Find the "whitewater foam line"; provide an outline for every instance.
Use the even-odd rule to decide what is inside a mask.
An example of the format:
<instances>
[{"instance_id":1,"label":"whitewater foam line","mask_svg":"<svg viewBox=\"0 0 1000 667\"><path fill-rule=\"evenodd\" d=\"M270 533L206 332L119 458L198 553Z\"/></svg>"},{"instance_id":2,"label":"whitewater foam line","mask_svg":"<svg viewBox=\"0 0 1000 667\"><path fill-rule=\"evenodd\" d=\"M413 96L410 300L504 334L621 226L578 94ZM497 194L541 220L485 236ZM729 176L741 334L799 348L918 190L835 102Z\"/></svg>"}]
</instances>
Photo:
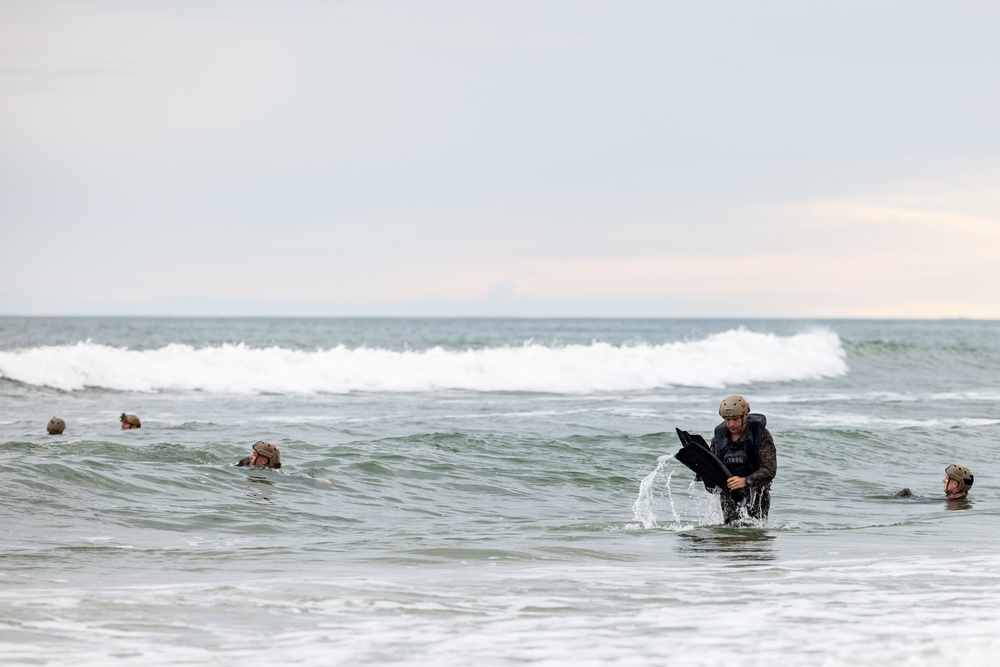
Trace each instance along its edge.
<instances>
[{"instance_id":1,"label":"whitewater foam line","mask_svg":"<svg viewBox=\"0 0 1000 667\"><path fill-rule=\"evenodd\" d=\"M760 382L782 382L835 377L847 373L845 353L837 334L825 329L789 336L752 332L739 328L696 340L653 345L647 344L614 345L600 342L559 346L528 343L521 345L455 351L436 347L420 351L338 346L323 350L305 351L278 347L252 348L240 343L199 348L173 343L154 350L133 350L86 342L61 346L45 346L13 351L0 351L0 377L32 385L75 391L91 388L143 392L181 392L196 391L225 394L297 394L369 392L413 392L452 389L479 391L515 391L577 394L606 391L631 391L673 386L716 388Z\"/></svg>"}]
</instances>

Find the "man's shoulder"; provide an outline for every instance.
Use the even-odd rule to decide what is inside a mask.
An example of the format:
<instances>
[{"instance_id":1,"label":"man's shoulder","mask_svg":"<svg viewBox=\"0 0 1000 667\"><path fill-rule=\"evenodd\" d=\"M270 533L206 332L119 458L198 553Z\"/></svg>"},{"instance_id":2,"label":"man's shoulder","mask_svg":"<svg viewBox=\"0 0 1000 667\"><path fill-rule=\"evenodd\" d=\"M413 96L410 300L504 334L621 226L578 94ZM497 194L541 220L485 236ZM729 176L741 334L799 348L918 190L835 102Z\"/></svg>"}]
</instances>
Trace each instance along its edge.
<instances>
[{"instance_id":1,"label":"man's shoulder","mask_svg":"<svg viewBox=\"0 0 1000 667\"><path fill-rule=\"evenodd\" d=\"M725 440L729 432L725 422L724 421L715 426L712 442L714 443L717 441L721 442Z\"/></svg>"}]
</instances>

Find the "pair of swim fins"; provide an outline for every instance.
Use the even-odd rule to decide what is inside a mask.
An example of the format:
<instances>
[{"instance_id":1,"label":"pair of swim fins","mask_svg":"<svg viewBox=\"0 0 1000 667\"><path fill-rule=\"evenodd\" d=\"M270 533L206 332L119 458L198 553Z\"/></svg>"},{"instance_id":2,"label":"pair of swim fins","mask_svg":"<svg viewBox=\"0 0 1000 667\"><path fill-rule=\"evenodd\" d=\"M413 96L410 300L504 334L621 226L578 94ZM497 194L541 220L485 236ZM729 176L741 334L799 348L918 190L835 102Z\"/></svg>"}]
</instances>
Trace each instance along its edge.
<instances>
[{"instance_id":1,"label":"pair of swim fins","mask_svg":"<svg viewBox=\"0 0 1000 667\"><path fill-rule=\"evenodd\" d=\"M676 430L683 448L675 454L675 458L697 474L700 479L704 482L707 489L718 488L724 493L728 493L734 502L741 502L745 496L743 489L729 491L727 485L726 480L733 476L724 463L715 456L702 436L697 434L691 434L678 428Z\"/></svg>"}]
</instances>

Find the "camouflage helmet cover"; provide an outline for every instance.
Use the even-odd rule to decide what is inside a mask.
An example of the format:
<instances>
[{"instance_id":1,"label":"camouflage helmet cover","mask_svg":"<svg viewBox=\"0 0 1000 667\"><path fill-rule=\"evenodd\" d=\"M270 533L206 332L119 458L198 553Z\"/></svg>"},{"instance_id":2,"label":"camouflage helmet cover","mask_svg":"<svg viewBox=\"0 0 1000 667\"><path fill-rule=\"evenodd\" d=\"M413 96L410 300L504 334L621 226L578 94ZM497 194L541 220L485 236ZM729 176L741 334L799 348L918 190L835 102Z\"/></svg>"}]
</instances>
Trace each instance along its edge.
<instances>
[{"instance_id":1,"label":"camouflage helmet cover","mask_svg":"<svg viewBox=\"0 0 1000 667\"><path fill-rule=\"evenodd\" d=\"M281 468L280 456L280 452L277 446L270 442L264 441L257 441L252 448L257 455L268 458L269 462L269 467L274 468Z\"/></svg>"},{"instance_id":2,"label":"camouflage helmet cover","mask_svg":"<svg viewBox=\"0 0 1000 667\"><path fill-rule=\"evenodd\" d=\"M719 409L720 416L724 418L734 418L741 417L749 413L750 408L748 403L741 395L728 395L721 403Z\"/></svg>"},{"instance_id":3,"label":"camouflage helmet cover","mask_svg":"<svg viewBox=\"0 0 1000 667\"><path fill-rule=\"evenodd\" d=\"M961 465L951 464L945 468L945 473L948 478L959 482L961 492L967 492L973 485L974 481L974 477L971 471L966 467Z\"/></svg>"},{"instance_id":4,"label":"camouflage helmet cover","mask_svg":"<svg viewBox=\"0 0 1000 667\"><path fill-rule=\"evenodd\" d=\"M120 422L130 424L136 427L141 427L141 422L138 416L134 414L122 412L120 418Z\"/></svg>"},{"instance_id":5,"label":"camouflage helmet cover","mask_svg":"<svg viewBox=\"0 0 1000 667\"><path fill-rule=\"evenodd\" d=\"M49 434L62 434L66 426L65 421L59 417L52 417L47 424L47 430Z\"/></svg>"}]
</instances>

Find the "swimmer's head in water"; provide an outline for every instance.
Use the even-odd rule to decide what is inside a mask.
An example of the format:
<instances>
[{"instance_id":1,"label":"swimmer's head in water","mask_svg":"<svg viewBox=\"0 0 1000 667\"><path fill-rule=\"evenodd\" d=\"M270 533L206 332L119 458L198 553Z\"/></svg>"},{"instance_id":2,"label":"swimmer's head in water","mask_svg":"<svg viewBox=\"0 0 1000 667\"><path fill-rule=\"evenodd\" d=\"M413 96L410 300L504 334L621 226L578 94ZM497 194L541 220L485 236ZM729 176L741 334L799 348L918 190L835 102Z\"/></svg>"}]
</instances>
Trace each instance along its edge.
<instances>
[{"instance_id":1,"label":"swimmer's head in water","mask_svg":"<svg viewBox=\"0 0 1000 667\"><path fill-rule=\"evenodd\" d=\"M141 428L141 421L137 415L123 412L120 417L123 429L137 428Z\"/></svg>"},{"instance_id":2,"label":"swimmer's head in water","mask_svg":"<svg viewBox=\"0 0 1000 667\"><path fill-rule=\"evenodd\" d=\"M47 430L49 434L62 434L66 426L65 421L59 417L52 417L47 424Z\"/></svg>"},{"instance_id":3,"label":"swimmer's head in water","mask_svg":"<svg viewBox=\"0 0 1000 667\"><path fill-rule=\"evenodd\" d=\"M258 456L268 458L268 467L273 468L281 468L280 452L277 446L270 442L264 441L258 441L252 446L253 452Z\"/></svg>"},{"instance_id":4,"label":"swimmer's head in water","mask_svg":"<svg viewBox=\"0 0 1000 667\"><path fill-rule=\"evenodd\" d=\"M961 465L952 464L946 467L945 472L946 478L956 481L959 485L959 492L968 492L974 484L974 477L969 468Z\"/></svg>"}]
</instances>

